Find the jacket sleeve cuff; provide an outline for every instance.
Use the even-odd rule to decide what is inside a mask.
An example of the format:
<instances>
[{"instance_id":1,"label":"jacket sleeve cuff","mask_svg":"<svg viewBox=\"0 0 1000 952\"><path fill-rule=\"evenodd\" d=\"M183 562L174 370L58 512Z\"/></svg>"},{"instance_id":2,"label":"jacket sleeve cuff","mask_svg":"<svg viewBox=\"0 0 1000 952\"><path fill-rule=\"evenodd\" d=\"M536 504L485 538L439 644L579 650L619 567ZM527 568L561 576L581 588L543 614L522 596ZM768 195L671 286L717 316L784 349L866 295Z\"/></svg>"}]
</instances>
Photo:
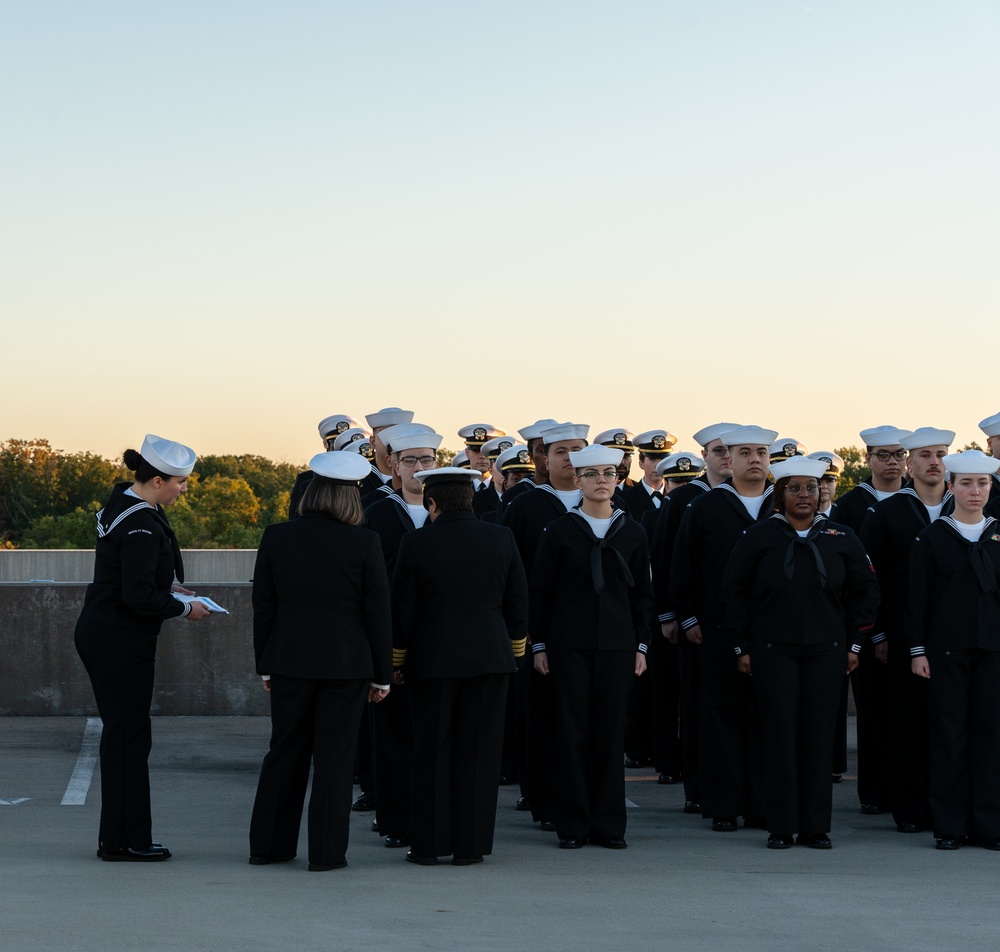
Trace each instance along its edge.
<instances>
[{"instance_id":1,"label":"jacket sleeve cuff","mask_svg":"<svg viewBox=\"0 0 1000 952\"><path fill-rule=\"evenodd\" d=\"M370 687L379 690L390 690L390 685L386 684L377 684L373 682L370 682Z\"/></svg>"},{"instance_id":2,"label":"jacket sleeve cuff","mask_svg":"<svg viewBox=\"0 0 1000 952\"><path fill-rule=\"evenodd\" d=\"M910 648L910 652L911 658L916 657L921 657L926 655L926 649L923 645Z\"/></svg>"},{"instance_id":3,"label":"jacket sleeve cuff","mask_svg":"<svg viewBox=\"0 0 1000 952\"><path fill-rule=\"evenodd\" d=\"M698 625L699 624L698 620L696 616L692 616L680 622L681 628L686 631Z\"/></svg>"},{"instance_id":4,"label":"jacket sleeve cuff","mask_svg":"<svg viewBox=\"0 0 1000 952\"><path fill-rule=\"evenodd\" d=\"M886 634L884 631L876 634L872 635L870 639L873 645L883 643L886 639Z\"/></svg>"},{"instance_id":5,"label":"jacket sleeve cuff","mask_svg":"<svg viewBox=\"0 0 1000 952\"><path fill-rule=\"evenodd\" d=\"M648 650L648 646L646 643L640 642L637 647L637 652L645 655Z\"/></svg>"},{"instance_id":6,"label":"jacket sleeve cuff","mask_svg":"<svg viewBox=\"0 0 1000 952\"><path fill-rule=\"evenodd\" d=\"M676 620L676 612L670 611L665 612L665 613L658 615L658 621L663 623Z\"/></svg>"},{"instance_id":7,"label":"jacket sleeve cuff","mask_svg":"<svg viewBox=\"0 0 1000 952\"><path fill-rule=\"evenodd\" d=\"M531 648L532 654L536 654L541 653L546 651L546 646L544 642L538 642L536 643L532 643Z\"/></svg>"}]
</instances>

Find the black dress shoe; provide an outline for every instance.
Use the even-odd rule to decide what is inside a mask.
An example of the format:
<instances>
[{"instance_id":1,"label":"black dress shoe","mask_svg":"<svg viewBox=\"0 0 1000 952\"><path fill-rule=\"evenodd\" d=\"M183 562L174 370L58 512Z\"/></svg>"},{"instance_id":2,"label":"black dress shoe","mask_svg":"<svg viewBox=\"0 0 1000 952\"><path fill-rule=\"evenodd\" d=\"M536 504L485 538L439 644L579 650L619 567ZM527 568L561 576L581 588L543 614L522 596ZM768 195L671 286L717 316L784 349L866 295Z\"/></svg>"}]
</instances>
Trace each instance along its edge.
<instances>
[{"instance_id":1,"label":"black dress shoe","mask_svg":"<svg viewBox=\"0 0 1000 952\"><path fill-rule=\"evenodd\" d=\"M520 796L517 801L515 807L516 811L523 812L530 811L531 807L527 797L523 796Z\"/></svg>"},{"instance_id":2,"label":"black dress shoe","mask_svg":"<svg viewBox=\"0 0 1000 952\"><path fill-rule=\"evenodd\" d=\"M896 824L897 832L911 834L920 832L921 828L917 824L906 822L900 822Z\"/></svg>"},{"instance_id":3,"label":"black dress shoe","mask_svg":"<svg viewBox=\"0 0 1000 952\"><path fill-rule=\"evenodd\" d=\"M668 773L660 773L657 780L658 784L665 785L672 785L677 783L680 778L674 774Z\"/></svg>"},{"instance_id":4,"label":"black dress shoe","mask_svg":"<svg viewBox=\"0 0 1000 952\"><path fill-rule=\"evenodd\" d=\"M251 855L249 858L249 865L266 865L289 862L297 857L293 854L291 855L274 857L262 855Z\"/></svg>"},{"instance_id":5,"label":"black dress shoe","mask_svg":"<svg viewBox=\"0 0 1000 952\"><path fill-rule=\"evenodd\" d=\"M406 833L396 833L385 835L385 846L388 848L395 848L408 847L410 844L410 836Z\"/></svg>"},{"instance_id":6,"label":"black dress shoe","mask_svg":"<svg viewBox=\"0 0 1000 952\"><path fill-rule=\"evenodd\" d=\"M153 844L149 849L140 850L127 847L112 850L105 848L100 849L100 859L107 862L157 862L169 859L172 855L168 849L157 844Z\"/></svg>"},{"instance_id":7,"label":"black dress shoe","mask_svg":"<svg viewBox=\"0 0 1000 952\"><path fill-rule=\"evenodd\" d=\"M372 819L371 824L371 831L375 833L379 833L379 828L377 819Z\"/></svg>"},{"instance_id":8,"label":"black dress shoe","mask_svg":"<svg viewBox=\"0 0 1000 952\"><path fill-rule=\"evenodd\" d=\"M843 779L843 775L835 772L832 776L832 784L838 784L842 783Z\"/></svg>"},{"instance_id":9,"label":"black dress shoe","mask_svg":"<svg viewBox=\"0 0 1000 952\"><path fill-rule=\"evenodd\" d=\"M793 834L781 833L771 833L768 838L767 844L767 848L772 849L787 849L792 847L795 841Z\"/></svg>"},{"instance_id":10,"label":"black dress shoe","mask_svg":"<svg viewBox=\"0 0 1000 952\"><path fill-rule=\"evenodd\" d=\"M716 832L733 832L737 830L737 823L735 817L715 817L712 821L712 830Z\"/></svg>"},{"instance_id":11,"label":"black dress shoe","mask_svg":"<svg viewBox=\"0 0 1000 952\"><path fill-rule=\"evenodd\" d=\"M621 850L626 849L628 845L626 841L621 837L604 837L596 840L590 839L595 844L608 849Z\"/></svg>"},{"instance_id":12,"label":"black dress shoe","mask_svg":"<svg viewBox=\"0 0 1000 952\"><path fill-rule=\"evenodd\" d=\"M862 803L859 811L864 815L881 815L883 812L882 808L875 804L869 803Z\"/></svg>"},{"instance_id":13,"label":"black dress shoe","mask_svg":"<svg viewBox=\"0 0 1000 952\"><path fill-rule=\"evenodd\" d=\"M367 812L375 809L376 804L375 799L371 794L363 793L352 802L352 810L360 812Z\"/></svg>"},{"instance_id":14,"label":"black dress shoe","mask_svg":"<svg viewBox=\"0 0 1000 952\"><path fill-rule=\"evenodd\" d=\"M499 785L504 786L511 785L517 782L517 778L506 774L502 774L499 779Z\"/></svg>"},{"instance_id":15,"label":"black dress shoe","mask_svg":"<svg viewBox=\"0 0 1000 952\"><path fill-rule=\"evenodd\" d=\"M936 839L935 849L949 851L954 851L960 849L961 845L961 838L957 835L947 835Z\"/></svg>"},{"instance_id":16,"label":"black dress shoe","mask_svg":"<svg viewBox=\"0 0 1000 952\"><path fill-rule=\"evenodd\" d=\"M166 851L169 855L169 851L159 843L152 843L149 848L152 851ZM97 858L103 858L103 854L105 851L104 845L100 843L96 852Z\"/></svg>"},{"instance_id":17,"label":"black dress shoe","mask_svg":"<svg viewBox=\"0 0 1000 952\"><path fill-rule=\"evenodd\" d=\"M555 831L556 827L554 821L550 820L541 820L540 823L540 829L545 832L551 832Z\"/></svg>"},{"instance_id":18,"label":"black dress shoe","mask_svg":"<svg viewBox=\"0 0 1000 952\"><path fill-rule=\"evenodd\" d=\"M832 843L828 835L824 833L799 833L797 841L798 845L802 845L816 849L832 849Z\"/></svg>"},{"instance_id":19,"label":"black dress shoe","mask_svg":"<svg viewBox=\"0 0 1000 952\"><path fill-rule=\"evenodd\" d=\"M413 853L412 850L408 850L405 857L407 862L423 866L433 866L438 865L438 858L435 856L420 856Z\"/></svg>"},{"instance_id":20,"label":"black dress shoe","mask_svg":"<svg viewBox=\"0 0 1000 952\"><path fill-rule=\"evenodd\" d=\"M700 803L690 800L686 800L682 811L686 814L702 814L702 809Z\"/></svg>"},{"instance_id":21,"label":"black dress shoe","mask_svg":"<svg viewBox=\"0 0 1000 952\"><path fill-rule=\"evenodd\" d=\"M985 838L980 841L980 845L987 850L996 851L1000 851L1000 838Z\"/></svg>"},{"instance_id":22,"label":"black dress shoe","mask_svg":"<svg viewBox=\"0 0 1000 952\"><path fill-rule=\"evenodd\" d=\"M629 768L642 768L651 765L651 759L647 757L636 757L626 756L625 758L624 765Z\"/></svg>"},{"instance_id":23,"label":"black dress shoe","mask_svg":"<svg viewBox=\"0 0 1000 952\"><path fill-rule=\"evenodd\" d=\"M469 866L483 863L483 857L481 856L464 857L454 856L451 862L452 866Z\"/></svg>"},{"instance_id":24,"label":"black dress shoe","mask_svg":"<svg viewBox=\"0 0 1000 952\"><path fill-rule=\"evenodd\" d=\"M308 863L308 871L317 872L323 872L347 867L348 863L346 860L340 862L331 864Z\"/></svg>"},{"instance_id":25,"label":"black dress shoe","mask_svg":"<svg viewBox=\"0 0 1000 952\"><path fill-rule=\"evenodd\" d=\"M569 837L567 838L560 838L559 843L559 848L564 849L579 849L586 845L587 841L586 837L577 838L575 837Z\"/></svg>"}]
</instances>

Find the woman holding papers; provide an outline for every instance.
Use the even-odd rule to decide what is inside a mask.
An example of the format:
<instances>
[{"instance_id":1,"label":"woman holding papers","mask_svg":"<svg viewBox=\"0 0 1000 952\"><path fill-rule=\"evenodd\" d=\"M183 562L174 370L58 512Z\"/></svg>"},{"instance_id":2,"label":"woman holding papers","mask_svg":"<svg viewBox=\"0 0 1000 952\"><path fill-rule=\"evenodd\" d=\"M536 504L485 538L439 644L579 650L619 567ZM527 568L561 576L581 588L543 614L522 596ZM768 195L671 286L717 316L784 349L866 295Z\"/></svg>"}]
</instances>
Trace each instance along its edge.
<instances>
[{"instance_id":1,"label":"woman holding papers","mask_svg":"<svg viewBox=\"0 0 1000 952\"><path fill-rule=\"evenodd\" d=\"M98 855L104 861L160 861L170 858L170 851L152 841L148 762L151 743L150 715L157 636L163 620L181 616L197 622L211 613L197 601L182 603L172 593L194 594L174 583L184 579L180 548L163 510L187 491L187 480L197 456L188 446L147 434L140 452L126 450L123 463L136 474L133 484L117 484L104 508L98 513L94 581L89 585L75 632L75 645L91 680L103 728L100 748L102 801Z\"/></svg>"},{"instance_id":2,"label":"woman holding papers","mask_svg":"<svg viewBox=\"0 0 1000 952\"><path fill-rule=\"evenodd\" d=\"M262 865L294 859L311 761L314 766L309 812L308 847L309 871L323 871L345 867L350 821L354 761L360 721L366 701L378 702L388 695L392 669L388 579L378 535L360 525L364 517L357 486L371 469L366 459L351 452L320 453L309 462L313 475L298 507L299 519L267 527L259 548L253 578L254 644L257 670L270 694L272 725L270 749L263 762L250 826L250 865Z\"/></svg>"}]
</instances>

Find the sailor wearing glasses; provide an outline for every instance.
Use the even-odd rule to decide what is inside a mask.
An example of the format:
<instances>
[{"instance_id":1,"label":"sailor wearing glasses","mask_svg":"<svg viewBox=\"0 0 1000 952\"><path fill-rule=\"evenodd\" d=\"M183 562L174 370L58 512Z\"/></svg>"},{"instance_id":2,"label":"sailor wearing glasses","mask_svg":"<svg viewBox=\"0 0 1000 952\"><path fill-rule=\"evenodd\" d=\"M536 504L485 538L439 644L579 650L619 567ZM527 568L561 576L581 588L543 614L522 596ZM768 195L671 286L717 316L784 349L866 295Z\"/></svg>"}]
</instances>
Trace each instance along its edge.
<instances>
[{"instance_id":1,"label":"sailor wearing glasses","mask_svg":"<svg viewBox=\"0 0 1000 952\"><path fill-rule=\"evenodd\" d=\"M830 774L839 697L845 672L857 666L862 634L871 627L878 603L878 583L860 541L852 531L818 515L819 483L829 463L793 455L770 466L774 484L775 514L746 529L731 551L722 589L722 602L740 673L754 678L764 737L766 822L769 849L784 849L797 843L820 849L830 848L832 793Z\"/></svg>"},{"instance_id":2,"label":"sailor wearing glasses","mask_svg":"<svg viewBox=\"0 0 1000 952\"><path fill-rule=\"evenodd\" d=\"M549 683L552 701L553 769L560 782L553 789L554 820L561 848L576 849L589 842L611 849L625 849L626 815L623 764L625 719L634 676L644 673L649 621L653 608L646 536L640 525L612 505L622 450L596 445L569 454L582 494L581 504L546 526L534 563L530 584L529 626L535 670Z\"/></svg>"},{"instance_id":3,"label":"sailor wearing glasses","mask_svg":"<svg viewBox=\"0 0 1000 952\"><path fill-rule=\"evenodd\" d=\"M856 706L858 777L857 790L862 814L875 815L890 810L888 732L886 728L890 718L886 665L877 661L873 639L863 641L859 667L850 675ZM887 499L903 487L906 453L900 441L913 432L890 425L881 425L862 430L859 435L865 447L864 461L871 471L867 478L834 501L830 516L833 521L848 526L859 535L869 509L877 502Z\"/></svg>"},{"instance_id":4,"label":"sailor wearing glasses","mask_svg":"<svg viewBox=\"0 0 1000 952\"><path fill-rule=\"evenodd\" d=\"M943 461L956 434L952 431L923 426L899 440L907 453L911 480L902 490L872 507L859 534L878 575L882 596L873 636L876 659L887 665L888 719L881 729L888 732L889 802L899 833L913 833L928 827L931 820L928 799L928 741L927 682L912 675L904 619L908 603L909 551L919 532L942 516L949 516L955 504L945 482L946 467Z\"/></svg>"},{"instance_id":5,"label":"sailor wearing glasses","mask_svg":"<svg viewBox=\"0 0 1000 952\"><path fill-rule=\"evenodd\" d=\"M376 824L388 848L408 847L410 840L410 793L413 764L413 735L409 692L401 678L396 674L392 693L384 702L369 710L372 721ZM381 433L398 490L369 506L365 513L368 527L377 533L381 541L388 577L392 581L397 556L404 536L424 525L428 514L423 504L423 490L417 474L437 468L436 451L444 438L423 424L407 423L388 428Z\"/></svg>"}]
</instances>

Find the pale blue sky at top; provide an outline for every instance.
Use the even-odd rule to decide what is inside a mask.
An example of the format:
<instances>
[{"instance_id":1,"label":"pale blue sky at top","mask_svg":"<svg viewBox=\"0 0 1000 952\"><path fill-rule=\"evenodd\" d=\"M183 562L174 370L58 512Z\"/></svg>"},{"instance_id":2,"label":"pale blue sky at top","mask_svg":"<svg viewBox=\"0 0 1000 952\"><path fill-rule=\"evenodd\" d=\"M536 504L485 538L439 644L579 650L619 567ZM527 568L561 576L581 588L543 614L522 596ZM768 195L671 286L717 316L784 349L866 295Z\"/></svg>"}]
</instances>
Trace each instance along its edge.
<instances>
[{"instance_id":1,"label":"pale blue sky at top","mask_svg":"<svg viewBox=\"0 0 1000 952\"><path fill-rule=\"evenodd\" d=\"M512 431L543 416L638 430L666 426L690 449L694 430L721 419L768 425L817 449L858 443L858 429L882 423L952 427L959 444L981 437L975 423L1000 409L995 353L998 336L1000 4L994 0L940 2L689 0L594 2L171 2L36 2L7 4L0 39L0 302L4 347L0 439L44 437L61 449L115 455L150 431L189 443L202 453L243 452L301 461L320 448L314 425L328 413L406 405L457 449L462 424L487 421Z\"/></svg>"}]
</instances>

